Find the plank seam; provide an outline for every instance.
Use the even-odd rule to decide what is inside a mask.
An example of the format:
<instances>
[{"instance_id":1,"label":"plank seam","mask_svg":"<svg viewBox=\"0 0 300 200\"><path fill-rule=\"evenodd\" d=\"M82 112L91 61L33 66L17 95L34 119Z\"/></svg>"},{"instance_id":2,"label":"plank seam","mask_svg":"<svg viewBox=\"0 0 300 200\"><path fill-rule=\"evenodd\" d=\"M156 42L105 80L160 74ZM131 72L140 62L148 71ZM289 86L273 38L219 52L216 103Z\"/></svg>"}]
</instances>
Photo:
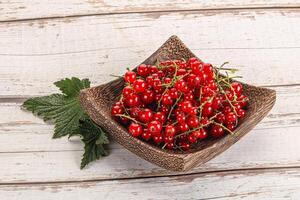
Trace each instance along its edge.
<instances>
[{"instance_id":1,"label":"plank seam","mask_svg":"<svg viewBox=\"0 0 300 200\"><path fill-rule=\"evenodd\" d=\"M5 182L0 183L0 186L9 186L40 185L48 185L63 184L84 183L105 182L114 181L135 180L147 179L158 178L172 178L179 177L192 176L197 175L204 176L216 173L225 174L225 173L232 174L256 174L260 173L260 174L264 173L277 172L294 169L295 170L300 170L300 166L289 166L285 167L273 167L261 168L263 167L255 168L233 169L215 170L211 171L199 172L194 172L182 174L157 175L152 176L148 176L142 177L144 176L130 177L117 178L97 179L82 180L60 181L51 181L45 182L41 181L29 182L9 182L5 183Z\"/></svg>"},{"instance_id":2,"label":"plank seam","mask_svg":"<svg viewBox=\"0 0 300 200\"><path fill-rule=\"evenodd\" d=\"M118 15L140 14L162 13L184 12L196 12L215 11L228 11L249 10L282 10L289 9L287 10L293 9L298 10L300 7L300 5L293 5L291 6L262 6L238 7L234 7L228 8L224 7L216 8L209 8L187 9L177 9L163 10L141 11L134 11L116 12L100 13L80 14L70 15L60 16L44 17L30 18L16 19L0 20L0 23L4 23L23 22L29 21L46 20L53 20L57 19L76 18L86 17L97 16Z\"/></svg>"}]
</instances>

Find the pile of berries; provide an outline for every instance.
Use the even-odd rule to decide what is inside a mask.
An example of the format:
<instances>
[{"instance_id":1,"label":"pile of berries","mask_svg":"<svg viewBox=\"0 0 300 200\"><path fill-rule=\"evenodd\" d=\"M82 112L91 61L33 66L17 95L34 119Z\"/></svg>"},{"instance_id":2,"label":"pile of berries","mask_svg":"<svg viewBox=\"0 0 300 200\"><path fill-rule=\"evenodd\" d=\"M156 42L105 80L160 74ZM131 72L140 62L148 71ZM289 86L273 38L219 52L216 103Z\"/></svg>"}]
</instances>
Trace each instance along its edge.
<instances>
[{"instance_id":1,"label":"pile of berries","mask_svg":"<svg viewBox=\"0 0 300 200\"><path fill-rule=\"evenodd\" d=\"M111 109L111 114L121 123L127 127L129 133L133 136L154 144L162 148L173 149L187 150L191 148L193 144L208 138L219 138L223 136L227 133L232 133L238 124L238 119L245 117L248 99L243 93L243 87L241 83L237 82L231 82L228 73L233 69L223 68L223 64L220 68L214 68L211 64L202 62L196 58L191 58L187 61L183 60L170 60L158 63L157 66L153 66L142 64L138 66L136 72L128 70L124 75L125 85L120 100L113 105ZM226 76L220 74L221 69L225 71Z\"/></svg>"}]
</instances>

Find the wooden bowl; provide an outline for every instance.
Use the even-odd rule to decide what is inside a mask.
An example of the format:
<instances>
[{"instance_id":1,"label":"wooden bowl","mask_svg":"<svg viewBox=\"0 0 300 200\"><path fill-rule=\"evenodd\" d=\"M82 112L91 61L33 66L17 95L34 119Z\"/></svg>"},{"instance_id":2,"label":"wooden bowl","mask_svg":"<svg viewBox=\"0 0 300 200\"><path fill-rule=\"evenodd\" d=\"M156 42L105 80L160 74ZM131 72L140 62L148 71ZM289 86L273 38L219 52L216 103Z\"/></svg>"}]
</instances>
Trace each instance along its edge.
<instances>
[{"instance_id":1,"label":"wooden bowl","mask_svg":"<svg viewBox=\"0 0 300 200\"><path fill-rule=\"evenodd\" d=\"M161 149L131 136L124 127L114 120L110 114L110 110L113 103L118 100L124 86L124 80L120 78L111 82L95 87L87 89L81 91L80 100L83 107L90 117L98 124L102 127L119 143L132 152L148 161L166 169L174 171L184 171L189 170L198 165L206 162L223 152L244 136L247 133L259 122L264 118L274 105L276 97L276 94L274 90L267 89L244 84L244 93L250 98L247 113L244 119L240 121L238 126L232 135L228 135L219 139L212 139L197 143L195 148L185 152L175 151ZM172 36L155 52L147 59L142 63L153 65L157 60L177 59L195 57L195 55L181 42L177 36Z\"/></svg>"}]
</instances>

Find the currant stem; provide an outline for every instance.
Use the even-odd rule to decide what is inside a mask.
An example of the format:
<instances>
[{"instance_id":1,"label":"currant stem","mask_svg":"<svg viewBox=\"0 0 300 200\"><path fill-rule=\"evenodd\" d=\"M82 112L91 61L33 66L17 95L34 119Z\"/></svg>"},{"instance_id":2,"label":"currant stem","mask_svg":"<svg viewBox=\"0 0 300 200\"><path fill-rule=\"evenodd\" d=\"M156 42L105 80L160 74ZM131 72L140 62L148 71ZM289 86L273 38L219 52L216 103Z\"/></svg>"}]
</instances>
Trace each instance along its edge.
<instances>
[{"instance_id":1,"label":"currant stem","mask_svg":"<svg viewBox=\"0 0 300 200\"><path fill-rule=\"evenodd\" d=\"M138 121L135 119L126 115L122 114L117 114L114 116L122 117L126 118L138 124L140 124L145 126L147 125L143 123Z\"/></svg>"},{"instance_id":2,"label":"currant stem","mask_svg":"<svg viewBox=\"0 0 300 200\"><path fill-rule=\"evenodd\" d=\"M234 133L222 124L215 122L212 123L221 127L227 131L230 132L228 133L232 135Z\"/></svg>"}]
</instances>

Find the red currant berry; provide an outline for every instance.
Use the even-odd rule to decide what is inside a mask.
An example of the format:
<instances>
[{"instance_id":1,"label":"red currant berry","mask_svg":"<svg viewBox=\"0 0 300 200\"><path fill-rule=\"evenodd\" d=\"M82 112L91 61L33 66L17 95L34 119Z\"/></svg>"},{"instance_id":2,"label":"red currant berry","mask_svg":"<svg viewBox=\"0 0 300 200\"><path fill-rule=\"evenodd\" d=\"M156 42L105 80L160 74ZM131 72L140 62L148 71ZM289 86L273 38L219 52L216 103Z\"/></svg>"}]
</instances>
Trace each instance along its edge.
<instances>
[{"instance_id":1,"label":"red currant berry","mask_svg":"<svg viewBox=\"0 0 300 200\"><path fill-rule=\"evenodd\" d=\"M193 115L191 116L187 119L187 123L190 128L197 128L199 124L199 120L197 116Z\"/></svg>"},{"instance_id":2,"label":"red currant berry","mask_svg":"<svg viewBox=\"0 0 300 200\"><path fill-rule=\"evenodd\" d=\"M184 122L185 123L180 123L178 126L178 127L181 132L185 132L189 130L189 128L188 124Z\"/></svg>"},{"instance_id":3,"label":"red currant berry","mask_svg":"<svg viewBox=\"0 0 300 200\"><path fill-rule=\"evenodd\" d=\"M130 116L132 116L134 118L138 118L139 115L141 111L141 108L137 107L134 107L130 109Z\"/></svg>"},{"instance_id":4,"label":"red currant berry","mask_svg":"<svg viewBox=\"0 0 300 200\"><path fill-rule=\"evenodd\" d=\"M126 88L125 86L122 92L123 97L127 97L129 94L133 93L133 90L130 86L126 86Z\"/></svg>"},{"instance_id":5,"label":"red currant berry","mask_svg":"<svg viewBox=\"0 0 300 200\"><path fill-rule=\"evenodd\" d=\"M131 93L133 94L129 94L125 99L125 105L128 107L135 107L140 105L141 103L140 98L137 94Z\"/></svg>"},{"instance_id":6,"label":"red currant berry","mask_svg":"<svg viewBox=\"0 0 300 200\"><path fill-rule=\"evenodd\" d=\"M171 125L167 125L165 128L165 132L164 132L166 136L174 136L176 132L176 130L175 126Z\"/></svg>"},{"instance_id":7,"label":"red currant berry","mask_svg":"<svg viewBox=\"0 0 300 200\"><path fill-rule=\"evenodd\" d=\"M129 83L133 83L136 79L136 73L132 71L127 71L124 76L125 81Z\"/></svg>"},{"instance_id":8,"label":"red currant berry","mask_svg":"<svg viewBox=\"0 0 300 200\"><path fill-rule=\"evenodd\" d=\"M161 134L153 136L153 138L152 138L155 143L158 144L162 142L163 140L163 138Z\"/></svg>"},{"instance_id":9,"label":"red currant berry","mask_svg":"<svg viewBox=\"0 0 300 200\"><path fill-rule=\"evenodd\" d=\"M159 135L162 129L162 125L161 122L160 122L156 120L149 122L147 129L148 129L149 133L151 133L151 135Z\"/></svg>"},{"instance_id":10,"label":"red currant berry","mask_svg":"<svg viewBox=\"0 0 300 200\"><path fill-rule=\"evenodd\" d=\"M209 103L206 103L203 107L202 112L202 116L207 117L211 116L212 112L213 114L213 109L211 105L212 105L212 104L208 102Z\"/></svg>"},{"instance_id":11,"label":"red currant berry","mask_svg":"<svg viewBox=\"0 0 300 200\"><path fill-rule=\"evenodd\" d=\"M216 117L216 121L219 123L223 124L224 123L226 119L225 120L225 115L223 113L219 113Z\"/></svg>"},{"instance_id":12,"label":"red currant berry","mask_svg":"<svg viewBox=\"0 0 300 200\"><path fill-rule=\"evenodd\" d=\"M139 116L140 121L144 122L148 122L152 120L153 116L153 112L149 109L146 109L140 113Z\"/></svg>"},{"instance_id":13,"label":"red currant berry","mask_svg":"<svg viewBox=\"0 0 300 200\"><path fill-rule=\"evenodd\" d=\"M180 145L181 149L185 151L189 150L190 148L190 144L186 142L182 142Z\"/></svg>"},{"instance_id":14,"label":"red currant berry","mask_svg":"<svg viewBox=\"0 0 300 200\"><path fill-rule=\"evenodd\" d=\"M164 123L166 121L166 117L164 113L162 112L158 112L154 114L153 119L153 120L160 121L162 123Z\"/></svg>"},{"instance_id":15,"label":"red currant berry","mask_svg":"<svg viewBox=\"0 0 300 200\"><path fill-rule=\"evenodd\" d=\"M151 137L151 133L149 133L147 129L144 129L144 130L141 136L144 140L148 141Z\"/></svg>"},{"instance_id":16,"label":"red currant berry","mask_svg":"<svg viewBox=\"0 0 300 200\"><path fill-rule=\"evenodd\" d=\"M170 150L174 149L174 143L167 143L166 146L166 148Z\"/></svg>"},{"instance_id":17,"label":"red currant berry","mask_svg":"<svg viewBox=\"0 0 300 200\"><path fill-rule=\"evenodd\" d=\"M197 138L191 134L191 135L188 136L188 141L192 144L197 142Z\"/></svg>"},{"instance_id":18,"label":"red currant berry","mask_svg":"<svg viewBox=\"0 0 300 200\"><path fill-rule=\"evenodd\" d=\"M210 122L207 117L203 117L200 121L200 124L203 126L207 126L211 123Z\"/></svg>"},{"instance_id":19,"label":"red currant berry","mask_svg":"<svg viewBox=\"0 0 300 200\"><path fill-rule=\"evenodd\" d=\"M216 110L221 106L222 101L220 97L215 97L212 102L212 108Z\"/></svg>"},{"instance_id":20,"label":"red currant berry","mask_svg":"<svg viewBox=\"0 0 300 200\"><path fill-rule=\"evenodd\" d=\"M171 88L168 92L172 99L176 99L179 97L178 90L177 92L176 88Z\"/></svg>"},{"instance_id":21,"label":"red currant berry","mask_svg":"<svg viewBox=\"0 0 300 200\"><path fill-rule=\"evenodd\" d=\"M152 87L154 82L154 80L153 76L147 76L146 78L146 82L148 86L148 87Z\"/></svg>"},{"instance_id":22,"label":"red currant berry","mask_svg":"<svg viewBox=\"0 0 300 200\"><path fill-rule=\"evenodd\" d=\"M111 110L111 115L114 116L118 114L123 114L124 112L124 110L122 106L118 105L114 105Z\"/></svg>"},{"instance_id":23,"label":"red currant berry","mask_svg":"<svg viewBox=\"0 0 300 200\"><path fill-rule=\"evenodd\" d=\"M144 64L142 64L138 66L137 69L137 74L143 77L146 77L149 73L150 71L148 66Z\"/></svg>"},{"instance_id":24,"label":"red currant berry","mask_svg":"<svg viewBox=\"0 0 300 200\"><path fill-rule=\"evenodd\" d=\"M134 137L137 137L141 135L143 131L142 126L136 123L131 123L131 124L128 129L130 134Z\"/></svg>"},{"instance_id":25,"label":"red currant berry","mask_svg":"<svg viewBox=\"0 0 300 200\"><path fill-rule=\"evenodd\" d=\"M234 131L236 126L234 125L236 124L227 124L227 126L226 126L230 131Z\"/></svg>"},{"instance_id":26,"label":"red currant berry","mask_svg":"<svg viewBox=\"0 0 300 200\"><path fill-rule=\"evenodd\" d=\"M144 91L141 96L141 101L142 99L143 103L148 104L152 103L154 100L155 95L153 91L150 89L148 89Z\"/></svg>"},{"instance_id":27,"label":"red currant berry","mask_svg":"<svg viewBox=\"0 0 300 200\"><path fill-rule=\"evenodd\" d=\"M238 97L242 94L243 88L242 84L238 82L235 82L231 83L231 91Z\"/></svg>"},{"instance_id":28,"label":"red currant berry","mask_svg":"<svg viewBox=\"0 0 300 200\"><path fill-rule=\"evenodd\" d=\"M151 74L156 73L159 71L157 67L158 66L150 66L150 72Z\"/></svg>"},{"instance_id":29,"label":"red currant berry","mask_svg":"<svg viewBox=\"0 0 300 200\"><path fill-rule=\"evenodd\" d=\"M133 85L133 89L137 92L135 93L141 93L145 91L147 87L147 86L146 82L142 79L136 79L138 80L134 81Z\"/></svg>"},{"instance_id":30,"label":"red currant berry","mask_svg":"<svg viewBox=\"0 0 300 200\"><path fill-rule=\"evenodd\" d=\"M174 136L170 135L165 135L163 138L164 142L167 143L173 143L174 141Z\"/></svg>"},{"instance_id":31,"label":"red currant berry","mask_svg":"<svg viewBox=\"0 0 300 200\"><path fill-rule=\"evenodd\" d=\"M205 129L201 128L202 129L197 130L192 133L194 137L196 137L198 139L202 140L206 138L207 138L207 131Z\"/></svg>"},{"instance_id":32,"label":"red currant berry","mask_svg":"<svg viewBox=\"0 0 300 200\"><path fill-rule=\"evenodd\" d=\"M223 136L224 135L224 131L222 127L218 125L213 125L211 128L210 132L213 137L215 138L219 138Z\"/></svg>"},{"instance_id":33,"label":"red currant berry","mask_svg":"<svg viewBox=\"0 0 300 200\"><path fill-rule=\"evenodd\" d=\"M183 124L181 123L185 123L185 118L186 120L184 113L180 113L176 115L176 120L177 118L178 123Z\"/></svg>"},{"instance_id":34,"label":"red currant berry","mask_svg":"<svg viewBox=\"0 0 300 200\"><path fill-rule=\"evenodd\" d=\"M193 107L191 101L183 101L179 103L179 106L181 110L185 113L189 113L190 109Z\"/></svg>"},{"instance_id":35,"label":"red currant berry","mask_svg":"<svg viewBox=\"0 0 300 200\"><path fill-rule=\"evenodd\" d=\"M162 100L161 101L163 105L168 105L166 106L171 105L173 104L173 101L170 95L169 94L165 94L162 96Z\"/></svg>"},{"instance_id":36,"label":"red currant berry","mask_svg":"<svg viewBox=\"0 0 300 200\"><path fill-rule=\"evenodd\" d=\"M228 112L230 113L226 113L225 116L225 123L228 124L235 124L237 121L237 116L232 112Z\"/></svg>"},{"instance_id":37,"label":"red currant berry","mask_svg":"<svg viewBox=\"0 0 300 200\"><path fill-rule=\"evenodd\" d=\"M239 118L243 118L244 117L246 113L245 110L241 109L239 109L235 112L237 112L237 115Z\"/></svg>"}]
</instances>

